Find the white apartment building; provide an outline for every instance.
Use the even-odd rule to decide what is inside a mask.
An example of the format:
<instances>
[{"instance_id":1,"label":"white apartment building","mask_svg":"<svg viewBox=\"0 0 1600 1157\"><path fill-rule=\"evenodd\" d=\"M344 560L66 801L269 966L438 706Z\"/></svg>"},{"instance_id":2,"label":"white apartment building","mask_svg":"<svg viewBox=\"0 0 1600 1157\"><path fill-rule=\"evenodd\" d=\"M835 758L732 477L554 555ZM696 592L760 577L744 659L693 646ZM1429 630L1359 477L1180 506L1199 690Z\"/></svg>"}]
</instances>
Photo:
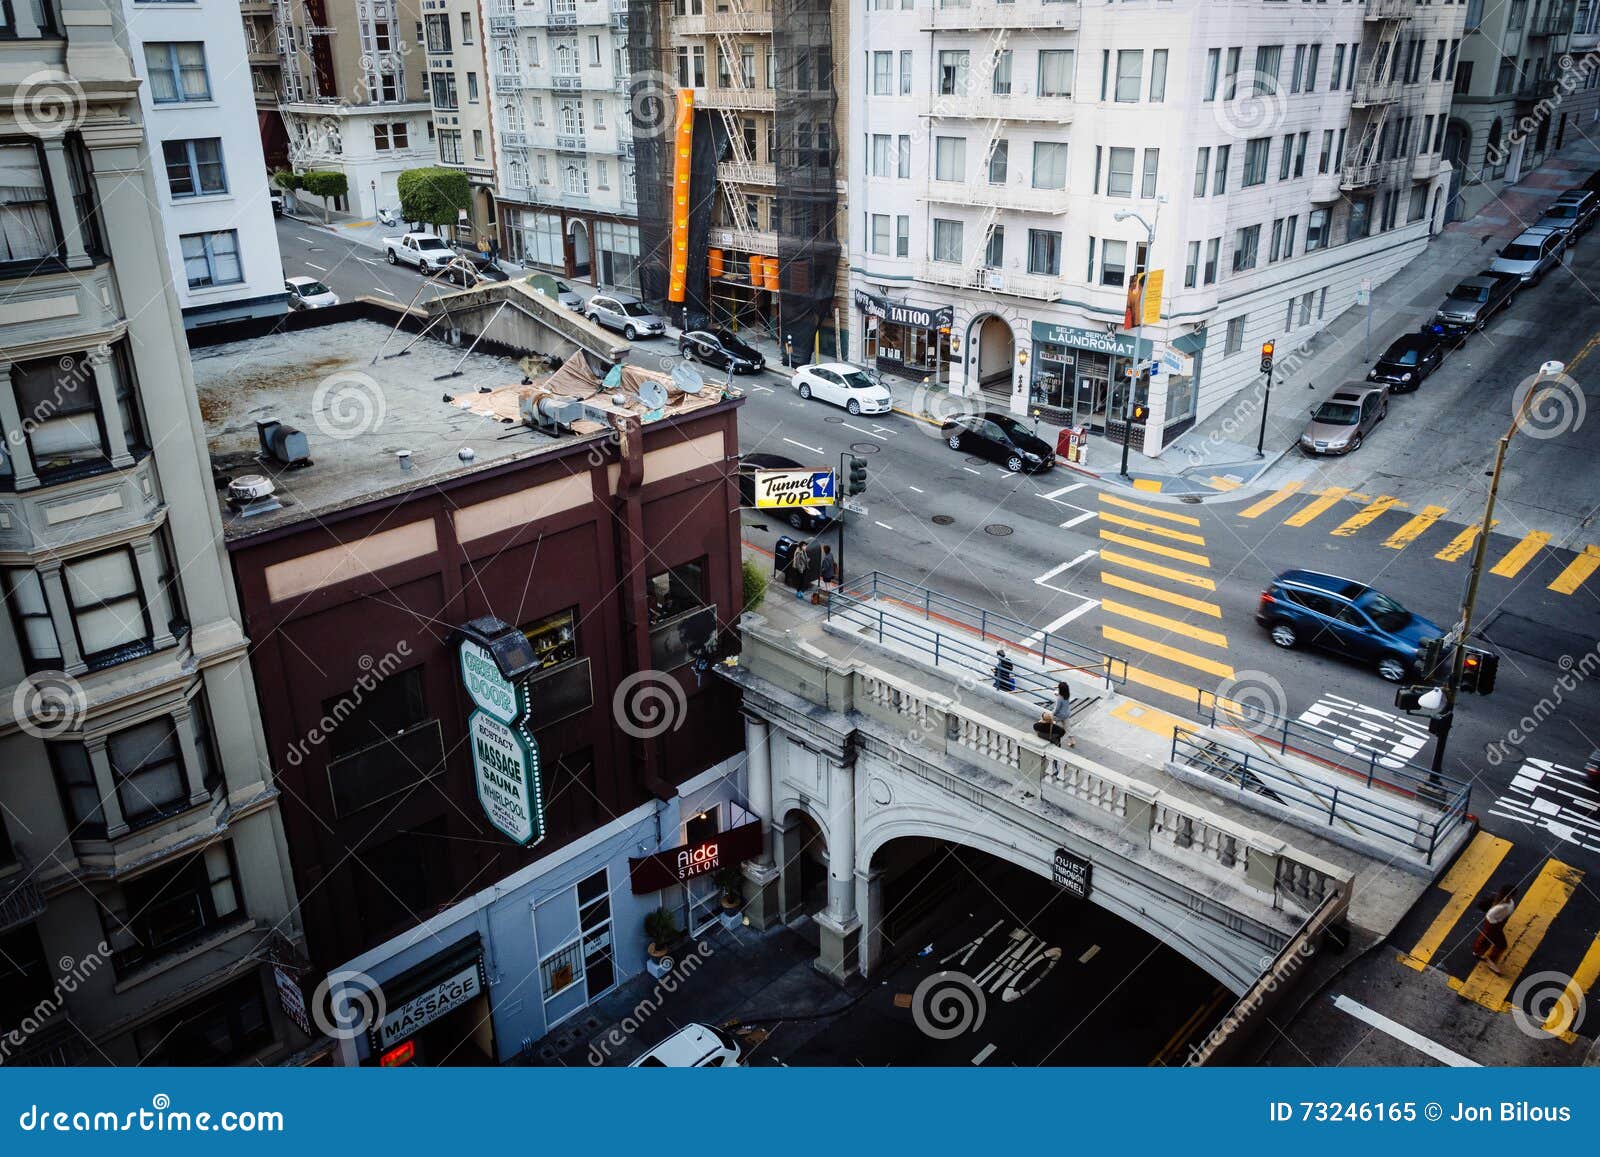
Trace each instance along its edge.
<instances>
[{"instance_id":1,"label":"white apartment building","mask_svg":"<svg viewBox=\"0 0 1600 1157\"><path fill-rule=\"evenodd\" d=\"M1142 341L1134 399L1149 415L1132 433L1134 447L1154 455L1259 377L1259 344L1298 345L1417 255L1443 220L1448 171L1441 155L1465 6L1402 0L1133 0L1114 4L1045 0L874 0L852 11L852 125L849 173L852 354L913 380L945 383L956 393L985 392L1014 411L1120 438L1136 340ZM1165 275L1158 320L1137 335L1125 323L1132 277L1146 266Z\"/></svg>"},{"instance_id":2,"label":"white apartment building","mask_svg":"<svg viewBox=\"0 0 1600 1157\"><path fill-rule=\"evenodd\" d=\"M239 318L284 313L283 273L269 199L268 179L246 51L245 30L237 5L220 0L178 4L137 0L122 0L151 152L160 159L157 186L173 283L187 327Z\"/></svg>"},{"instance_id":3,"label":"white apartment building","mask_svg":"<svg viewBox=\"0 0 1600 1157\"><path fill-rule=\"evenodd\" d=\"M626 0L488 0L489 63L494 99L493 120L502 250L507 258L606 286L636 290L639 248L630 93Z\"/></svg>"},{"instance_id":4,"label":"white apartment building","mask_svg":"<svg viewBox=\"0 0 1600 1157\"><path fill-rule=\"evenodd\" d=\"M472 201L467 220L458 226L458 242L474 244L492 234L496 217L491 112L493 96L486 64L486 36L478 0L421 0L429 91L433 107L432 137L437 151L439 165L465 172L472 187Z\"/></svg>"}]
</instances>

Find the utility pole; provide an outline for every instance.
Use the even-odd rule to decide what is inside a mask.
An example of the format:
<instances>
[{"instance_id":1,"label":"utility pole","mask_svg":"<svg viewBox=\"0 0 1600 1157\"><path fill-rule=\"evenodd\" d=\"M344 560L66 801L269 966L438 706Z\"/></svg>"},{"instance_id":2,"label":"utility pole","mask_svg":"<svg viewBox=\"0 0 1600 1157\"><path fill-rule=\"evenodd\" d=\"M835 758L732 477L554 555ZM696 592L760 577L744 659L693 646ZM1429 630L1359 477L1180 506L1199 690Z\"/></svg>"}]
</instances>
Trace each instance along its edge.
<instances>
[{"instance_id":1,"label":"utility pole","mask_svg":"<svg viewBox=\"0 0 1600 1157\"><path fill-rule=\"evenodd\" d=\"M1142 337L1145 302L1150 270L1154 257L1155 242L1160 206L1166 199L1164 195L1158 197L1153 220L1147 221L1140 213L1130 210L1119 211L1113 217L1118 222L1131 218L1144 225L1147 233L1147 246L1140 284L1131 371L1125 387L1122 413L1123 429L1120 476L1129 478L1128 468L1134 407L1133 397L1140 374Z\"/></svg>"},{"instance_id":2,"label":"utility pole","mask_svg":"<svg viewBox=\"0 0 1600 1157\"><path fill-rule=\"evenodd\" d=\"M1542 363L1538 374L1527 390L1506 433L1499 439L1482 521L1475 545L1473 560L1462 605L1460 621L1454 634L1450 674L1445 686L1443 708L1429 726L1436 738L1430 769L1435 773L1442 773L1447 742L1453 722L1453 714L1462 680L1467 649L1466 640L1470 635L1479 587L1487 552L1487 543L1493 527L1493 513L1505 458L1512 438L1537 394L1544 379L1564 374L1565 365L1557 360Z\"/></svg>"}]
</instances>

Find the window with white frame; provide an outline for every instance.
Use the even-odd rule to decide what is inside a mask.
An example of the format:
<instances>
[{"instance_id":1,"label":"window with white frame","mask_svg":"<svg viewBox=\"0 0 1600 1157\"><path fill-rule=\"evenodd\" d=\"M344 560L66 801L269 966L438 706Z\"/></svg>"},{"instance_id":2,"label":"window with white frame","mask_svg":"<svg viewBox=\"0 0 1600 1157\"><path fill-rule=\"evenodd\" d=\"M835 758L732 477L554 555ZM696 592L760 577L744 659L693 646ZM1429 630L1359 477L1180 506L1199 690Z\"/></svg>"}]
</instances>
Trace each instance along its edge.
<instances>
[{"instance_id":1,"label":"window with white frame","mask_svg":"<svg viewBox=\"0 0 1600 1157\"><path fill-rule=\"evenodd\" d=\"M932 261L958 263L963 259L962 243L963 225L962 221L934 218L933 222L932 239Z\"/></svg>"},{"instance_id":2,"label":"window with white frame","mask_svg":"<svg viewBox=\"0 0 1600 1157\"><path fill-rule=\"evenodd\" d=\"M1106 194L1111 197L1131 198L1133 194L1133 182L1135 150L1131 148L1113 147L1108 150L1108 172Z\"/></svg>"},{"instance_id":3,"label":"window with white frame","mask_svg":"<svg viewBox=\"0 0 1600 1157\"><path fill-rule=\"evenodd\" d=\"M966 96L968 91L968 78L969 52L965 50L940 50L938 54L938 94L944 96Z\"/></svg>"},{"instance_id":4,"label":"window with white frame","mask_svg":"<svg viewBox=\"0 0 1600 1157\"><path fill-rule=\"evenodd\" d=\"M1100 285L1122 287L1126 280L1127 242L1120 240L1105 240L1102 245Z\"/></svg>"},{"instance_id":5,"label":"window with white frame","mask_svg":"<svg viewBox=\"0 0 1600 1157\"><path fill-rule=\"evenodd\" d=\"M869 214L869 229L871 252L877 255L889 255L890 218L888 214L875 214Z\"/></svg>"},{"instance_id":6,"label":"window with white frame","mask_svg":"<svg viewBox=\"0 0 1600 1157\"><path fill-rule=\"evenodd\" d=\"M187 42L150 42L145 45L145 58L152 101L157 104L209 101L211 96L203 41Z\"/></svg>"},{"instance_id":7,"label":"window with white frame","mask_svg":"<svg viewBox=\"0 0 1600 1157\"><path fill-rule=\"evenodd\" d=\"M1226 327L1225 342L1223 351L1225 355L1238 352L1242 349L1246 320L1244 315L1227 320Z\"/></svg>"},{"instance_id":8,"label":"window with white frame","mask_svg":"<svg viewBox=\"0 0 1600 1157\"><path fill-rule=\"evenodd\" d=\"M1116 102L1127 103L1134 103L1140 100L1142 84L1143 51L1138 49L1120 49L1116 55L1116 81L1114 97Z\"/></svg>"},{"instance_id":9,"label":"window with white frame","mask_svg":"<svg viewBox=\"0 0 1600 1157\"><path fill-rule=\"evenodd\" d=\"M234 229L183 235L179 241L189 288L198 289L238 283L244 280L238 247L237 233Z\"/></svg>"},{"instance_id":10,"label":"window with white frame","mask_svg":"<svg viewBox=\"0 0 1600 1157\"><path fill-rule=\"evenodd\" d=\"M562 167L562 183L564 191L568 193L581 195L588 194L588 175L586 167L576 162L570 162Z\"/></svg>"},{"instance_id":11,"label":"window with white frame","mask_svg":"<svg viewBox=\"0 0 1600 1157\"><path fill-rule=\"evenodd\" d=\"M1271 145L1271 138L1265 137L1246 141L1242 187L1249 187L1265 183L1267 176L1267 168Z\"/></svg>"},{"instance_id":12,"label":"window with white frame","mask_svg":"<svg viewBox=\"0 0 1600 1157\"><path fill-rule=\"evenodd\" d=\"M1036 141L1034 145L1032 183L1034 188L1058 190L1065 189L1067 174L1067 143Z\"/></svg>"},{"instance_id":13,"label":"window with white frame","mask_svg":"<svg viewBox=\"0 0 1600 1157\"><path fill-rule=\"evenodd\" d=\"M966 181L965 154L966 138L946 137L936 137L935 142L935 179L942 181L961 182Z\"/></svg>"},{"instance_id":14,"label":"window with white frame","mask_svg":"<svg viewBox=\"0 0 1600 1157\"><path fill-rule=\"evenodd\" d=\"M1042 49L1038 52L1037 71L1037 95L1041 97L1058 98L1070 97L1072 93L1074 62L1073 50L1051 49Z\"/></svg>"},{"instance_id":15,"label":"window with white frame","mask_svg":"<svg viewBox=\"0 0 1600 1157\"><path fill-rule=\"evenodd\" d=\"M1061 268L1062 235L1059 231L1031 229L1028 232L1028 272L1032 274L1051 276L1059 276Z\"/></svg>"},{"instance_id":16,"label":"window with white frame","mask_svg":"<svg viewBox=\"0 0 1600 1157\"><path fill-rule=\"evenodd\" d=\"M221 138L200 138L187 140L170 140L163 143L163 155L170 195L175 199L227 193L227 183L222 154Z\"/></svg>"}]
</instances>

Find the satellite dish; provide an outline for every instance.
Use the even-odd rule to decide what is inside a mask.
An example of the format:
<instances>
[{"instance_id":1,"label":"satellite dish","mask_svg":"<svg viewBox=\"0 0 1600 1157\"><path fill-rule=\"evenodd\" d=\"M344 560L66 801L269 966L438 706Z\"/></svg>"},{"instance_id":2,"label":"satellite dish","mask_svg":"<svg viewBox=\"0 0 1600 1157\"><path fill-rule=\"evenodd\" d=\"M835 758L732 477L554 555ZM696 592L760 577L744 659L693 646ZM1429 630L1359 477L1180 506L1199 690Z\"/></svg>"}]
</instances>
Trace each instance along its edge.
<instances>
[{"instance_id":1,"label":"satellite dish","mask_svg":"<svg viewBox=\"0 0 1600 1157\"><path fill-rule=\"evenodd\" d=\"M668 400L668 394L666 388L658 381L647 379L638 386L638 394L639 400L646 410L658 410L665 406Z\"/></svg>"},{"instance_id":2,"label":"satellite dish","mask_svg":"<svg viewBox=\"0 0 1600 1157\"><path fill-rule=\"evenodd\" d=\"M678 364L672 371L672 381L684 394L695 395L699 394L704 387L704 379L698 370L688 364Z\"/></svg>"}]
</instances>

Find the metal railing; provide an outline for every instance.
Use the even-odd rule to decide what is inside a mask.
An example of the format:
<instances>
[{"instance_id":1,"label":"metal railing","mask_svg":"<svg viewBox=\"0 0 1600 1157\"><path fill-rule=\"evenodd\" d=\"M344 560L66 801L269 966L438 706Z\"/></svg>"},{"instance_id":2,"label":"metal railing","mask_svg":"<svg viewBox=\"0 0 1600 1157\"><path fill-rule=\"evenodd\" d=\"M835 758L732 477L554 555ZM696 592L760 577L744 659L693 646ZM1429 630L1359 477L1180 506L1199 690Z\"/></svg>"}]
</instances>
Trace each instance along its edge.
<instances>
[{"instance_id":1,"label":"metal railing","mask_svg":"<svg viewBox=\"0 0 1600 1157\"><path fill-rule=\"evenodd\" d=\"M911 626L895 619L893 629L886 625L884 609L869 606L876 600L892 603L903 610L917 612L930 622L936 618L977 637L976 644L933 628L918 633L937 661L941 655L992 678L995 656L989 645L1005 645L1045 663L1060 664L1056 672L1031 675L1018 669L1013 675L1019 688L1036 686L1048 690L1047 700L1053 700L1061 668L1092 674L1110 688L1127 682L1127 661L1051 632L1041 633L1016 617L990 610L879 571L872 571L845 582L829 599L829 616L846 615L875 627L884 638L911 634Z\"/></svg>"},{"instance_id":2,"label":"metal railing","mask_svg":"<svg viewBox=\"0 0 1600 1157\"><path fill-rule=\"evenodd\" d=\"M44 913L46 905L35 879L36 870L30 860L17 848L14 868L8 875L0 876L0 935L37 918Z\"/></svg>"},{"instance_id":3,"label":"metal railing","mask_svg":"<svg viewBox=\"0 0 1600 1157\"><path fill-rule=\"evenodd\" d=\"M1180 725L1174 727L1170 759L1281 805L1302 815L1320 815L1326 824L1381 841L1425 852L1429 864L1442 843L1467 817L1469 793L1465 787L1448 794L1442 785L1430 804L1438 810L1389 804L1380 796L1286 768L1257 753L1242 750Z\"/></svg>"}]
</instances>

